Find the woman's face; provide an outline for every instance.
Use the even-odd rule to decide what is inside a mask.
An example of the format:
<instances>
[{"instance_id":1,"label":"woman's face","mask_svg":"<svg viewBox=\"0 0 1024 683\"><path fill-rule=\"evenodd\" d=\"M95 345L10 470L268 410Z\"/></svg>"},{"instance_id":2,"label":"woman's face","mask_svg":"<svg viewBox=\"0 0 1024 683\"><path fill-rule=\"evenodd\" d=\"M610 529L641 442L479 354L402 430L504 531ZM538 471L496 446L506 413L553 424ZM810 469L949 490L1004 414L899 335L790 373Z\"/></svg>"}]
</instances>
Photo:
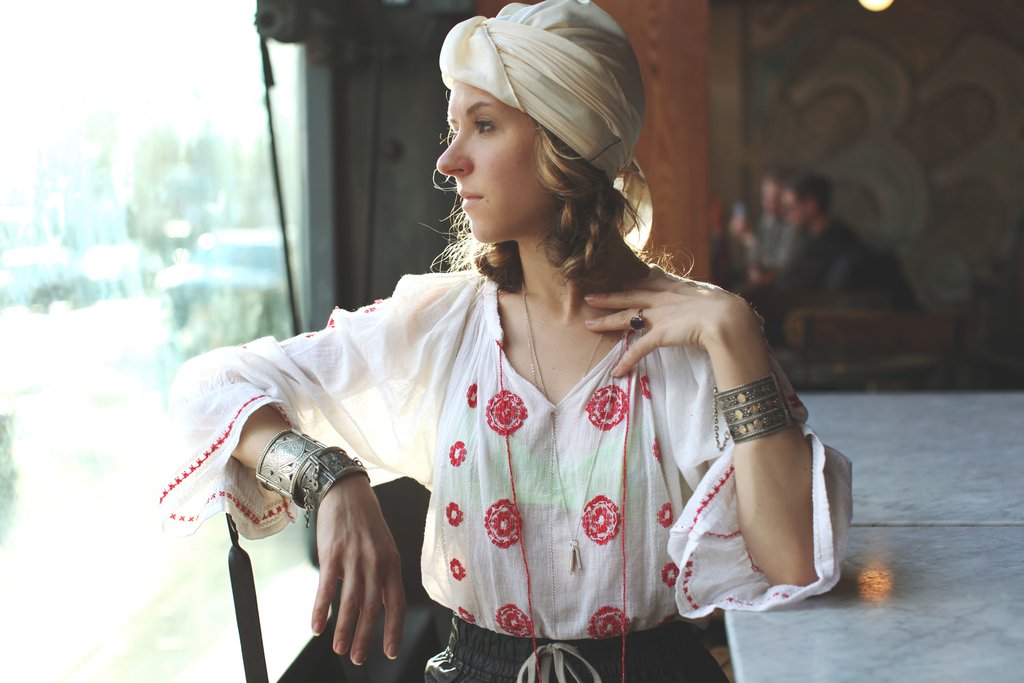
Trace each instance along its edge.
<instances>
[{"instance_id":1,"label":"woman's face","mask_svg":"<svg viewBox=\"0 0 1024 683\"><path fill-rule=\"evenodd\" d=\"M485 243L542 239L553 226L555 203L550 193L544 189L538 178L535 147L537 133L535 121L524 113L501 102L485 91L457 82L452 89L448 109L448 118L452 133L450 144L437 160L437 168L442 174L455 178L463 209L469 220L474 238Z\"/></svg>"}]
</instances>

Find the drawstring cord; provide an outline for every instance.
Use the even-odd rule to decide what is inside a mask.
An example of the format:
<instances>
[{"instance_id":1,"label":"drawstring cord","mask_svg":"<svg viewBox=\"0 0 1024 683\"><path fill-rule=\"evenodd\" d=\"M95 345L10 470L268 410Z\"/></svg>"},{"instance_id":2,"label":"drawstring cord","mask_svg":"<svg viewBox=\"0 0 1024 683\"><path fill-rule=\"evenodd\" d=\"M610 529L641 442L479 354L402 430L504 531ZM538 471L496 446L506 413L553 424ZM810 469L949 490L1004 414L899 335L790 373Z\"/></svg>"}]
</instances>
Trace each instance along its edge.
<instances>
[{"instance_id":1,"label":"drawstring cord","mask_svg":"<svg viewBox=\"0 0 1024 683\"><path fill-rule=\"evenodd\" d=\"M550 681L550 674L553 667L557 683L567 683L566 673L570 674L574 683L585 683L576 671L568 665L566 655L571 655L580 661L591 675L593 683L602 683L601 677L595 668L589 663L575 647L558 642L540 646L525 662L518 672L517 683L542 683L545 678ZM543 674L542 678L535 678Z\"/></svg>"}]
</instances>

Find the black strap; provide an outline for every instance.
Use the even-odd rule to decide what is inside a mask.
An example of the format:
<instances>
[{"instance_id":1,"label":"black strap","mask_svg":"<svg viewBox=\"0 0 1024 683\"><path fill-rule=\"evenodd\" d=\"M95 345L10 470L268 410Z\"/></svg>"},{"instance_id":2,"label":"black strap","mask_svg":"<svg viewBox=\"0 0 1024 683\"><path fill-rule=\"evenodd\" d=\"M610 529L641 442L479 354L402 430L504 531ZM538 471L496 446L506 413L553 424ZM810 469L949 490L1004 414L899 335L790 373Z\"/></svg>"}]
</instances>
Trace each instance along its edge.
<instances>
[{"instance_id":1,"label":"black strap","mask_svg":"<svg viewBox=\"0 0 1024 683\"><path fill-rule=\"evenodd\" d=\"M292 270L289 242L286 227L286 214L278 156L271 98L271 88L275 85L269 51L266 40L261 36L260 41L261 58L264 81L264 100L267 117L270 151L269 149L279 226L282 238L283 260L285 268L289 307L290 305L292 336L300 333L299 311L294 274Z\"/></svg>"},{"instance_id":2,"label":"black strap","mask_svg":"<svg viewBox=\"0 0 1024 683\"><path fill-rule=\"evenodd\" d=\"M239 536L234 521L228 513L226 517L232 544L228 556L229 572L244 667L246 683L269 683L252 567L249 556L239 544Z\"/></svg>"},{"instance_id":3,"label":"black strap","mask_svg":"<svg viewBox=\"0 0 1024 683\"><path fill-rule=\"evenodd\" d=\"M239 544L239 534L230 513L226 515L231 541L228 557L229 571L246 683L269 683L251 561L248 555ZM293 335L298 333L299 325L287 235L285 231L286 222L271 105L270 90L274 83L269 53L266 42L261 35L260 44L264 81L264 99L267 115L270 143L270 152L279 222L281 231Z\"/></svg>"}]
</instances>

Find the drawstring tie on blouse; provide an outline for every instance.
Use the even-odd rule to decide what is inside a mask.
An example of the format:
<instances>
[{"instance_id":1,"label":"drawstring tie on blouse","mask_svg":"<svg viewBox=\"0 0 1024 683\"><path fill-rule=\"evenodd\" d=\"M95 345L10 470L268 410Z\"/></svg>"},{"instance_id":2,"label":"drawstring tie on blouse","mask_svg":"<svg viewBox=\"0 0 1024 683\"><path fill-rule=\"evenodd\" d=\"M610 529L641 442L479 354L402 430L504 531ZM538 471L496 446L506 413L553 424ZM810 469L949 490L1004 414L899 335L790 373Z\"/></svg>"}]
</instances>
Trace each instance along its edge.
<instances>
[{"instance_id":1,"label":"drawstring tie on blouse","mask_svg":"<svg viewBox=\"0 0 1024 683\"><path fill-rule=\"evenodd\" d=\"M567 683L566 673L572 676L572 680L576 683L585 683L573 669L568 666L565 655L571 655L583 663L592 676L593 683L602 683L600 675L594 667L585 659L577 648L560 642L556 642L539 646L523 664L518 673L517 683L537 683L538 670L542 681L551 681L550 674L553 666L557 683Z\"/></svg>"}]
</instances>

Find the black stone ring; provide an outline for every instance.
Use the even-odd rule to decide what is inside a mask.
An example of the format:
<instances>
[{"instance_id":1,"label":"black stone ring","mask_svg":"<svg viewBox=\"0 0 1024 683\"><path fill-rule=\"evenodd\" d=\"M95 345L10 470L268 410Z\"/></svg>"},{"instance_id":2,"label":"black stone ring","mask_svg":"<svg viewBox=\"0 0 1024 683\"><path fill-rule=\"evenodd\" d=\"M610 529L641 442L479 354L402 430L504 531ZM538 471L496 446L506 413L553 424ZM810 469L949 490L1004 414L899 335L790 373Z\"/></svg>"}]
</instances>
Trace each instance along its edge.
<instances>
[{"instance_id":1,"label":"black stone ring","mask_svg":"<svg viewBox=\"0 0 1024 683\"><path fill-rule=\"evenodd\" d=\"M630 317L629 323L630 327L635 331L640 331L644 329L645 325L645 321L643 315L643 309L638 309L637 314L631 318Z\"/></svg>"}]
</instances>

